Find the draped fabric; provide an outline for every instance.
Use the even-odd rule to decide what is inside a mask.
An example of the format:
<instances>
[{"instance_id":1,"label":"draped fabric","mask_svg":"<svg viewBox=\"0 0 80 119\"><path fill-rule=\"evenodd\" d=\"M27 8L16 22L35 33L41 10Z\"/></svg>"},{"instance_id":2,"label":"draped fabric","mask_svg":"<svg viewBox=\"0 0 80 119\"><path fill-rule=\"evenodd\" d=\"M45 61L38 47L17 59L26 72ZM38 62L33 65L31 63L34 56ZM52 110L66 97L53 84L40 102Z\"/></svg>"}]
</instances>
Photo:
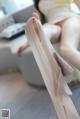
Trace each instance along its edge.
<instances>
[{"instance_id":1,"label":"draped fabric","mask_svg":"<svg viewBox=\"0 0 80 119\"><path fill-rule=\"evenodd\" d=\"M36 23L37 24L33 25L32 20L32 18L30 18L27 23L26 28L26 35L31 48L35 59L40 71L46 86L51 98L57 114L58 118L59 119L80 119L78 114L70 97L69 98L69 94L72 94L71 91L68 86L64 79L64 77L61 68L59 64L60 63L68 73L73 70L69 67L67 63L64 63L64 62L52 46L50 42L47 38L43 30L42 25L36 18Z\"/></svg>"}]
</instances>

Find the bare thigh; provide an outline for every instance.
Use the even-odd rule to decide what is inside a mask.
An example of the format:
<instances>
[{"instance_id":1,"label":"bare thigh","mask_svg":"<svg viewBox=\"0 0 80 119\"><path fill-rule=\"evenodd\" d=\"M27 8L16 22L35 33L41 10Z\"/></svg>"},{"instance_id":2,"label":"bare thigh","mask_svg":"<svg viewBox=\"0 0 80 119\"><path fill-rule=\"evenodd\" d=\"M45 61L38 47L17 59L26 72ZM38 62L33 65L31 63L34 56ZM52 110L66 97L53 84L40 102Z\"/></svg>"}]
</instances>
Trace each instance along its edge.
<instances>
[{"instance_id":1,"label":"bare thigh","mask_svg":"<svg viewBox=\"0 0 80 119\"><path fill-rule=\"evenodd\" d=\"M80 69L80 52L78 50L80 39L80 18L78 17L73 17L71 18L70 18L63 22L62 26L62 30L61 43L60 49L61 53L61 55L70 61L70 63L72 63L76 68Z\"/></svg>"},{"instance_id":2,"label":"bare thigh","mask_svg":"<svg viewBox=\"0 0 80 119\"><path fill-rule=\"evenodd\" d=\"M65 45L68 45L69 46L70 44L70 47L78 48L78 46L80 39L80 19L78 16L77 18L73 17L71 18L67 19L69 20L64 21L62 29L62 34L61 41L61 45L67 46Z\"/></svg>"},{"instance_id":3,"label":"bare thigh","mask_svg":"<svg viewBox=\"0 0 80 119\"><path fill-rule=\"evenodd\" d=\"M48 24L43 25L43 27L44 31L48 38L48 39L52 41L52 43L57 42L59 39L61 32L61 28L57 25L55 25L47 23Z\"/></svg>"}]
</instances>

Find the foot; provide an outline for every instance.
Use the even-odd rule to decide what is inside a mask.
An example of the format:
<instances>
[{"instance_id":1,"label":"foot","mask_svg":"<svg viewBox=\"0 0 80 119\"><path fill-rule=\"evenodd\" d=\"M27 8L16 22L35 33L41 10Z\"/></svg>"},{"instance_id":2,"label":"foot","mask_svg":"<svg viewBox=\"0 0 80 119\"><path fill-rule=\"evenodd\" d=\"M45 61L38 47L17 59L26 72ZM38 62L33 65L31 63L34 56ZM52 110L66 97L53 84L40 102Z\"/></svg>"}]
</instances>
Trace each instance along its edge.
<instances>
[{"instance_id":1,"label":"foot","mask_svg":"<svg viewBox=\"0 0 80 119\"><path fill-rule=\"evenodd\" d=\"M38 14L39 13L34 12L33 14L32 12L32 19L33 17L32 22L33 24L36 32L39 37L39 33L38 30L36 26L36 20L39 20L40 22L40 18Z\"/></svg>"},{"instance_id":2,"label":"foot","mask_svg":"<svg viewBox=\"0 0 80 119\"><path fill-rule=\"evenodd\" d=\"M32 17L38 19L36 20L40 20L40 18L38 14L39 13L33 12L32 15Z\"/></svg>"},{"instance_id":3,"label":"foot","mask_svg":"<svg viewBox=\"0 0 80 119\"><path fill-rule=\"evenodd\" d=\"M22 46L20 46L16 52L17 55L20 56L21 56L21 54L25 49L29 47L29 44L25 44Z\"/></svg>"},{"instance_id":4,"label":"foot","mask_svg":"<svg viewBox=\"0 0 80 119\"><path fill-rule=\"evenodd\" d=\"M34 26L36 27L36 20L39 20L40 22L40 18L38 14L39 13L34 12L33 14L32 12L32 16L33 20L32 18L33 22L32 20Z\"/></svg>"}]
</instances>

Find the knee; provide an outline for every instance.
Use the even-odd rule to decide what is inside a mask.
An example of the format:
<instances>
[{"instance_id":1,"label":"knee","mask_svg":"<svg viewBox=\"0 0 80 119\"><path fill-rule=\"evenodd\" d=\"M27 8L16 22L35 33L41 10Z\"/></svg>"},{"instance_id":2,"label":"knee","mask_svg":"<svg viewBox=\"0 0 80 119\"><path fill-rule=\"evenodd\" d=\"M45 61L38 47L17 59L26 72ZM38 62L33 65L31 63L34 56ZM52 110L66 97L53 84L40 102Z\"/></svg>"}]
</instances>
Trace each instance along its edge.
<instances>
[{"instance_id":1,"label":"knee","mask_svg":"<svg viewBox=\"0 0 80 119\"><path fill-rule=\"evenodd\" d=\"M58 38L60 36L61 32L61 28L57 26L53 32L54 35Z\"/></svg>"},{"instance_id":2,"label":"knee","mask_svg":"<svg viewBox=\"0 0 80 119\"><path fill-rule=\"evenodd\" d=\"M59 37L61 33L61 28L57 26L49 24L47 24L43 26L43 29L46 35L46 37L47 35L49 39L54 38L55 39Z\"/></svg>"},{"instance_id":3,"label":"knee","mask_svg":"<svg viewBox=\"0 0 80 119\"><path fill-rule=\"evenodd\" d=\"M68 53L69 53L71 49L69 47L65 46L60 46L60 52L61 56L66 57Z\"/></svg>"},{"instance_id":4,"label":"knee","mask_svg":"<svg viewBox=\"0 0 80 119\"><path fill-rule=\"evenodd\" d=\"M60 46L60 53L63 57L64 56L66 49L64 46Z\"/></svg>"}]
</instances>

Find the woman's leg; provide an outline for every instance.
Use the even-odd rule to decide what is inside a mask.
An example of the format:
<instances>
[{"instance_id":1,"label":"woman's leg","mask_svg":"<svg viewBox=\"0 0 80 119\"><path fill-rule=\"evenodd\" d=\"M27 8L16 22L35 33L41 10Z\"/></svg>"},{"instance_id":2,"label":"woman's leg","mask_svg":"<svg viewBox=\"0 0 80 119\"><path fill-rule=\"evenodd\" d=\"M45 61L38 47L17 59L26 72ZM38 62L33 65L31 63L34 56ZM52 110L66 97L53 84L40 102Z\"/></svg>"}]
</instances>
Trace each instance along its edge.
<instances>
[{"instance_id":1,"label":"woman's leg","mask_svg":"<svg viewBox=\"0 0 80 119\"><path fill-rule=\"evenodd\" d=\"M48 38L52 43L60 41L59 40L59 39L61 32L61 28L59 26L47 23L44 25L43 24L43 28L45 33Z\"/></svg>"},{"instance_id":2,"label":"woman's leg","mask_svg":"<svg viewBox=\"0 0 80 119\"><path fill-rule=\"evenodd\" d=\"M61 33L61 29L58 25L54 25L49 23L45 23L43 26L43 29L45 33L48 38L48 39L52 41L53 42L51 43L56 42L59 40L59 37ZM35 18L39 20L40 20L40 18L38 14L39 13L34 12L32 15L32 16L34 19L33 21L34 25L35 25ZM38 34L37 27L36 29L36 30ZM37 26L35 26L35 27L36 27Z\"/></svg>"},{"instance_id":3,"label":"woman's leg","mask_svg":"<svg viewBox=\"0 0 80 119\"><path fill-rule=\"evenodd\" d=\"M70 18L63 23L62 26L63 24L62 31L61 45L60 48L61 54L64 58L68 59L68 60L72 65L73 63L73 67L74 66L80 70L80 52L78 51L78 47L80 40L80 21L79 17L73 17L71 18Z\"/></svg>"},{"instance_id":4,"label":"woman's leg","mask_svg":"<svg viewBox=\"0 0 80 119\"><path fill-rule=\"evenodd\" d=\"M61 30L59 26L55 25L46 23L45 25L43 25L43 29L45 33L49 40L51 40L51 38L52 38L52 42L57 42L59 38L61 32ZM28 42L18 48L16 52L18 55L21 55L22 52L24 51L25 49L29 47L29 45ZM33 23L35 25L35 19L37 19L40 20L40 18L39 16L38 13L35 12L32 14L32 17L33 17ZM38 31L37 28L36 28L36 31L38 35ZM36 27L36 26L35 26ZM53 37L53 38L52 38Z\"/></svg>"}]
</instances>

